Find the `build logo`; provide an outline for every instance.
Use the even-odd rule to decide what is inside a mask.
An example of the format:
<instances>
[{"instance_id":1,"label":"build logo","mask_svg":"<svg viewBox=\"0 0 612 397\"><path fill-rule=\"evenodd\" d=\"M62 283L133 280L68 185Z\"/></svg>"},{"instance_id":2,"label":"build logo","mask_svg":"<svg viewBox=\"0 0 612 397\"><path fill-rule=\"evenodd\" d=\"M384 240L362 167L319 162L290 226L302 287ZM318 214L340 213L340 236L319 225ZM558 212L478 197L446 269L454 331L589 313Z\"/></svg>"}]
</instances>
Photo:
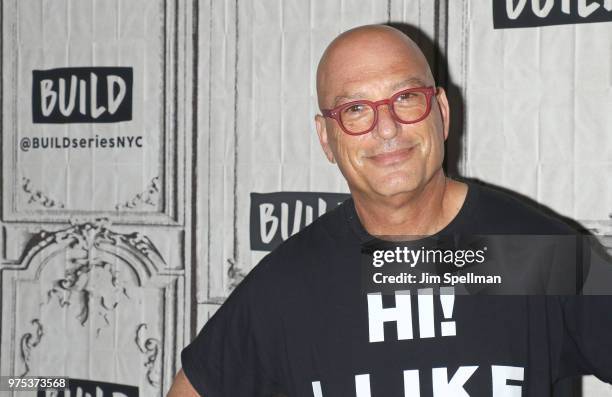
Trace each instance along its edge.
<instances>
[{"instance_id":1,"label":"build logo","mask_svg":"<svg viewBox=\"0 0 612 397\"><path fill-rule=\"evenodd\" d=\"M495 29L548 26L552 25L606 22L612 21L612 0L493 0L493 17Z\"/></svg>"}]
</instances>

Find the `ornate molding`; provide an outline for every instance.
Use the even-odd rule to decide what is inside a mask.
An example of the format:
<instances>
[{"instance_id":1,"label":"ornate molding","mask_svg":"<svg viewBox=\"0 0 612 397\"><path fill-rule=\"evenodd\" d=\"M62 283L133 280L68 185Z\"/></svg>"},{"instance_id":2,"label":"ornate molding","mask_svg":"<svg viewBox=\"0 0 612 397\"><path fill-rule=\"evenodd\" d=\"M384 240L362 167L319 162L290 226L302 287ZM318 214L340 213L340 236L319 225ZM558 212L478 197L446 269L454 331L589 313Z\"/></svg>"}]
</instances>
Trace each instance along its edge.
<instances>
[{"instance_id":1,"label":"ornate molding","mask_svg":"<svg viewBox=\"0 0 612 397\"><path fill-rule=\"evenodd\" d=\"M153 207L157 206L157 200L159 196L160 190L160 177L156 175L150 182L147 186L145 191L137 194L130 200L115 205L115 209L118 211L124 209L135 209L147 205Z\"/></svg>"},{"instance_id":2,"label":"ornate molding","mask_svg":"<svg viewBox=\"0 0 612 397\"><path fill-rule=\"evenodd\" d=\"M66 277L54 281L52 288L47 291L47 304L56 296L60 307L75 304L79 305L80 310L77 318L83 327L89 318L92 311L102 319L105 328L111 324L107 316L119 305L120 299L130 299L126 288L119 280L110 263L94 258L87 257L80 259L71 259L72 267L66 271ZM97 327L96 336L100 333L103 327Z\"/></svg>"},{"instance_id":3,"label":"ornate molding","mask_svg":"<svg viewBox=\"0 0 612 397\"><path fill-rule=\"evenodd\" d=\"M64 204L56 200L51 199L49 196L40 190L32 188L30 179L26 177L22 177L22 189L25 194L28 195L27 204L38 203L44 207L48 209L53 208L58 208L62 209L66 207Z\"/></svg>"},{"instance_id":4,"label":"ornate molding","mask_svg":"<svg viewBox=\"0 0 612 397\"><path fill-rule=\"evenodd\" d=\"M147 368L147 373L146 377L149 384L154 387L160 387L161 371L158 364L158 359L161 353L162 347L161 341L159 339L146 337L146 331L148 327L144 322L138 325L136 332L135 342L140 352L147 356L144 366Z\"/></svg>"},{"instance_id":5,"label":"ornate molding","mask_svg":"<svg viewBox=\"0 0 612 397\"><path fill-rule=\"evenodd\" d=\"M122 279L109 257L120 258L132 266L138 278L135 284L140 285L145 277L149 277L166 264L163 258L149 238L139 232L123 234L108 229L110 222L104 218L89 222L79 223L75 220L71 220L72 226L55 232L41 231L30 240L22 258L22 263L26 268L29 262L38 254L48 258L52 252L43 254L40 252L48 248L53 251L53 246L57 245L58 250L70 250L71 256L67 259L69 263L62 278L55 279L47 292L47 301L40 304L44 305L57 302L60 308L68 306L76 306L78 311L76 318L83 327L93 314L102 321L96 321L96 336L110 324L109 316L121 302L130 299L127 285Z\"/></svg>"},{"instance_id":6,"label":"ornate molding","mask_svg":"<svg viewBox=\"0 0 612 397\"><path fill-rule=\"evenodd\" d=\"M41 339L44 334L43 327L39 320L40 319L33 319L31 322L35 329L34 333L24 333L20 339L20 355L25 367L25 371L20 375L22 377L28 374L30 369L30 355L32 350L40 343Z\"/></svg>"},{"instance_id":7,"label":"ornate molding","mask_svg":"<svg viewBox=\"0 0 612 397\"><path fill-rule=\"evenodd\" d=\"M98 218L93 221L80 223L76 219L71 220L71 227L52 232L44 230L33 236L23 253L21 262L26 263L43 249L53 245L65 244L70 248L82 248L84 255L83 259L94 260L95 254L103 245L121 247L143 256L157 267L165 265L165 261L155 246L147 236L139 232L123 234L112 231L107 227L111 224L107 218Z\"/></svg>"},{"instance_id":8,"label":"ornate molding","mask_svg":"<svg viewBox=\"0 0 612 397\"><path fill-rule=\"evenodd\" d=\"M18 263L2 271L2 308L6 318L7 332L2 332L2 348L9 346L7 353L14 350L14 354L2 355L0 365L15 369L24 376L45 368L50 369L54 364L38 360L47 347L57 344L70 348L74 334L98 346L109 341L103 337L115 330L115 324L124 324L128 328L116 330L121 334L127 332L132 348L126 349L142 364L141 383L152 389L150 395L161 395L165 384L170 381L174 367L165 365L183 345L182 332L176 332L177 325L183 322L180 300L184 292L184 270L169 269L152 241L144 234L128 230L122 233L111 230L107 218L80 222L75 220L60 230L44 230L34 234L27 244ZM147 299L147 304L152 310L146 310L134 317L142 308L142 299ZM64 330L67 325L74 331L66 334ZM19 296L31 296L25 301ZM123 348L116 346L118 355ZM62 324L67 315L68 324Z\"/></svg>"}]
</instances>

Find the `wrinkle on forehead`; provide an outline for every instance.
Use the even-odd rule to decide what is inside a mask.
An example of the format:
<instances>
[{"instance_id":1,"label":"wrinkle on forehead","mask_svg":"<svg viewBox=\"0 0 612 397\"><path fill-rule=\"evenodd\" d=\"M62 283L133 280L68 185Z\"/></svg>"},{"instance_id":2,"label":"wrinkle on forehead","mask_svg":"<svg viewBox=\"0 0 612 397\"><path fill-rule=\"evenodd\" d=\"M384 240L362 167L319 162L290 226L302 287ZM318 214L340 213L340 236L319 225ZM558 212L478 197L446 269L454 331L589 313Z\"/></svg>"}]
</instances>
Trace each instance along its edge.
<instances>
[{"instance_id":1,"label":"wrinkle on forehead","mask_svg":"<svg viewBox=\"0 0 612 397\"><path fill-rule=\"evenodd\" d=\"M333 98L340 93L333 93L330 99L330 87L338 79L347 78L343 69L350 63L353 67L363 71L365 76L370 72L377 72L392 61L416 65L416 71L429 85L434 83L433 76L424 55L414 41L397 29L383 25L368 25L355 28L341 34L332 41L322 55L317 70L317 91L319 107L329 106Z\"/></svg>"}]
</instances>

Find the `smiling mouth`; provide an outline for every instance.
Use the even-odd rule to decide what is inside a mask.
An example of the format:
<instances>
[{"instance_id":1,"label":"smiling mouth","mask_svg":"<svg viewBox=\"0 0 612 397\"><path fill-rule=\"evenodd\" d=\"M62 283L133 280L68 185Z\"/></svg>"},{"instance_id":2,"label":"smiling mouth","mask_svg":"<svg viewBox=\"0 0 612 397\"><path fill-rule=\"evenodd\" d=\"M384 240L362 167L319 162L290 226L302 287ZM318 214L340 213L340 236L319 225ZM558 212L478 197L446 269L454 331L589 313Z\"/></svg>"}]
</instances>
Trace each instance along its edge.
<instances>
[{"instance_id":1,"label":"smiling mouth","mask_svg":"<svg viewBox=\"0 0 612 397\"><path fill-rule=\"evenodd\" d=\"M382 166L386 166L395 164L406 160L411 157L413 152L417 145L407 148L399 149L394 151L382 153L375 155L366 157L367 159L373 162L377 165Z\"/></svg>"}]
</instances>

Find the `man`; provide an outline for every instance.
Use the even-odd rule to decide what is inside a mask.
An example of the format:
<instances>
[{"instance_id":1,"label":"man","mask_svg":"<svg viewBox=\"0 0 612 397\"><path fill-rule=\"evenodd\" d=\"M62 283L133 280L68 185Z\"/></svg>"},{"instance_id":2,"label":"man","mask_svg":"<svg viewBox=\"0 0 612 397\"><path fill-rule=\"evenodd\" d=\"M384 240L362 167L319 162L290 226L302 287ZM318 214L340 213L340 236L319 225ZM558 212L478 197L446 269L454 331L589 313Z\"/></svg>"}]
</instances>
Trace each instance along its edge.
<instances>
[{"instance_id":1,"label":"man","mask_svg":"<svg viewBox=\"0 0 612 397\"><path fill-rule=\"evenodd\" d=\"M586 325L582 320L598 317L606 326L612 326L609 310L597 304L585 307L560 299L512 297L457 296L454 302L440 300L444 314L424 296L367 294L362 289L360 261L362 245L378 236L436 236L458 234L556 234L573 233L568 227L507 196L472 183L468 184L446 177L443 170L444 144L449 132L449 107L444 89L437 87L424 55L409 38L391 27L375 25L356 28L338 36L323 53L317 72L317 93L322 114L315 118L320 144L330 162L337 163L349 186L352 198L323 216L262 260L230 297L182 354L183 368L177 376L169 396L263 396L284 395L293 397L462 396L550 396L554 383L566 376L591 373L612 382L612 361L602 351L612 353L612 344L603 338L602 327Z\"/></svg>"}]
</instances>

